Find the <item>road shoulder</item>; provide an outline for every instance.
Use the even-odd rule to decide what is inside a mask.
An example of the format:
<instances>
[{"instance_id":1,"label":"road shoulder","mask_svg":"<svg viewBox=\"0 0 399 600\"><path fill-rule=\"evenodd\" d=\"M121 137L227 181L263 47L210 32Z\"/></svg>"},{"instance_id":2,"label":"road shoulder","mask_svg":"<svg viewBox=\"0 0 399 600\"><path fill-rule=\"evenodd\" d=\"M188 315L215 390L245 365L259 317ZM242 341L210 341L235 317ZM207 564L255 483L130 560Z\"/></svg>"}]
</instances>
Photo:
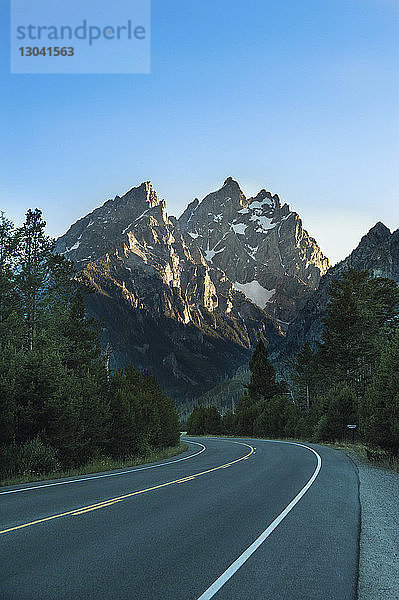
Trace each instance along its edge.
<instances>
[{"instance_id":1,"label":"road shoulder","mask_svg":"<svg viewBox=\"0 0 399 600\"><path fill-rule=\"evenodd\" d=\"M346 452L355 463L358 469L360 486L361 522L358 594L358 600L399 600L399 474L394 472L372 466L352 451Z\"/></svg>"}]
</instances>

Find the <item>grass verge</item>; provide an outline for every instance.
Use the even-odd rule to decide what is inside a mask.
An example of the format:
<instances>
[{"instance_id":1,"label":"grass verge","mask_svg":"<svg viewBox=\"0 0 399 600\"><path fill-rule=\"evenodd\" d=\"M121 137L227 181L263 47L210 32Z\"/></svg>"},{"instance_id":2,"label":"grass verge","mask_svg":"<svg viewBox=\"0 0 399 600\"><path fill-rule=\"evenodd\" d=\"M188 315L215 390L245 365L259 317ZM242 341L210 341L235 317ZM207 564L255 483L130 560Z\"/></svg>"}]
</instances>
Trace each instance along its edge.
<instances>
[{"instance_id":1,"label":"grass verge","mask_svg":"<svg viewBox=\"0 0 399 600\"><path fill-rule=\"evenodd\" d=\"M399 458L392 455L383 449L376 447L371 447L361 443L334 442L336 443L323 443L323 445L349 453L347 454L354 453L363 462L375 467L393 471L399 473Z\"/></svg>"},{"instance_id":2,"label":"grass verge","mask_svg":"<svg viewBox=\"0 0 399 600\"><path fill-rule=\"evenodd\" d=\"M178 445L160 450L150 450L140 455L128 457L123 460L116 460L109 458L100 458L78 468L72 469L65 471L59 471L41 474L37 473L29 473L19 476L7 478L0 480L0 486L7 486L38 481L50 480L70 477L109 471L137 466L142 464L155 462L175 456L189 449L186 443L180 442Z\"/></svg>"}]
</instances>

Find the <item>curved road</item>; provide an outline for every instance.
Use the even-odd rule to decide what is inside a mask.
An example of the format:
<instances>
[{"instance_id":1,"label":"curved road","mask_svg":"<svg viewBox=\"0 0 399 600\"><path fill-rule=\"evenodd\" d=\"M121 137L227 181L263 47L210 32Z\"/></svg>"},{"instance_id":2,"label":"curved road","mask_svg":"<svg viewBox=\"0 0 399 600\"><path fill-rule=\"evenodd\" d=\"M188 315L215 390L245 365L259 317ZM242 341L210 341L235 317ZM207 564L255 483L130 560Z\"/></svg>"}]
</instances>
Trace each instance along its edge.
<instances>
[{"instance_id":1,"label":"curved road","mask_svg":"<svg viewBox=\"0 0 399 600\"><path fill-rule=\"evenodd\" d=\"M343 453L320 446L261 440L210 438L187 438L191 448L185 454L156 464L104 474L0 489L0 598L6 600L109 600L281 600L356 600L359 524L358 478L354 466Z\"/></svg>"}]
</instances>

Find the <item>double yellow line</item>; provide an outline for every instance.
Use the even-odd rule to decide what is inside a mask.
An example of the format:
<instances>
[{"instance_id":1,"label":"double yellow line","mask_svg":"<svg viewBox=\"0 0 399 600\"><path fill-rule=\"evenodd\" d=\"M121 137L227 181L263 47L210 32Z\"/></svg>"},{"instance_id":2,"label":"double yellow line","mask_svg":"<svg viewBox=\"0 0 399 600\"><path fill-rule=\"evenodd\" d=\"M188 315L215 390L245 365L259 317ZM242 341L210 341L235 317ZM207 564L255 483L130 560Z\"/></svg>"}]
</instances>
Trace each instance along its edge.
<instances>
[{"instance_id":1,"label":"double yellow line","mask_svg":"<svg viewBox=\"0 0 399 600\"><path fill-rule=\"evenodd\" d=\"M75 516L79 516L98 509L105 508L131 497L162 488L176 484L180 484L193 480L198 477L230 466L247 459L254 453L255 449L250 445L240 442L235 442L247 447L250 448L250 452L244 456L228 463L185 477L133 492L117 497L113 498L94 504L39 519L19 525L2 530L0 530L0 534L3 534L21 529L70 515Z\"/></svg>"}]
</instances>

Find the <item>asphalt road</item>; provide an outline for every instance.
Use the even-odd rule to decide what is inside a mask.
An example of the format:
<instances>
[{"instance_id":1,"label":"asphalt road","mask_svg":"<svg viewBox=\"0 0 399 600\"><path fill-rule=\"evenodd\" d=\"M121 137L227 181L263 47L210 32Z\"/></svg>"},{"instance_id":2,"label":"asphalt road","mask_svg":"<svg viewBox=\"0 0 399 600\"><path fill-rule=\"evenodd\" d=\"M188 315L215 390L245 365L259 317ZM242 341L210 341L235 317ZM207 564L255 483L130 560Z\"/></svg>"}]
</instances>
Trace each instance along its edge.
<instances>
[{"instance_id":1,"label":"asphalt road","mask_svg":"<svg viewBox=\"0 0 399 600\"><path fill-rule=\"evenodd\" d=\"M59 485L39 483L0 489L0 598L24 600L109 600L206 600L213 598L220 600L355 600L358 560L359 516L358 479L354 466L343 453L319 446L306 447L275 441L187 438L200 445L191 444L188 452L176 458L118 475L75 478Z\"/></svg>"}]
</instances>

